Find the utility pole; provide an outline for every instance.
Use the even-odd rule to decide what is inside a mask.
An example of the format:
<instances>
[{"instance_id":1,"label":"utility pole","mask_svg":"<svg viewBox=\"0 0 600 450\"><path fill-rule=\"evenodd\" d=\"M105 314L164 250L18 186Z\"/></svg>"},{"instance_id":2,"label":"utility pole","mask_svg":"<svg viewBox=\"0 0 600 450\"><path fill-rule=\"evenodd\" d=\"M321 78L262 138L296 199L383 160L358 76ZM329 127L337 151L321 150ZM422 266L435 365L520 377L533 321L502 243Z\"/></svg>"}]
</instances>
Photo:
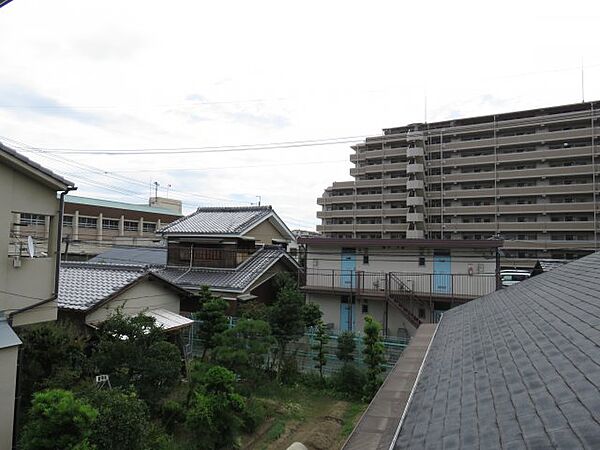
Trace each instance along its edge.
<instances>
[{"instance_id":1,"label":"utility pole","mask_svg":"<svg viewBox=\"0 0 600 450\"><path fill-rule=\"evenodd\" d=\"M160 182L156 181L152 184L154 184L155 194L155 199L159 198L158 197L158 191L159 183Z\"/></svg>"}]
</instances>

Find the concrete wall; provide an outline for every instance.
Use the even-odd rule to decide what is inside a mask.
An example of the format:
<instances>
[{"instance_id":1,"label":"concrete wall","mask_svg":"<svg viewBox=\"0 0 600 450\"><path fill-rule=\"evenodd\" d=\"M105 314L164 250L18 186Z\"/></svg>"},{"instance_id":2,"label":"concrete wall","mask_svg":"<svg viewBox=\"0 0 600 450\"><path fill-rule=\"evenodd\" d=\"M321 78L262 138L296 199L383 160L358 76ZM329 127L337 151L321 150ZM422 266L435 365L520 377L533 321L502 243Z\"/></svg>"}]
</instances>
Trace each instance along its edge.
<instances>
[{"instance_id":1,"label":"concrete wall","mask_svg":"<svg viewBox=\"0 0 600 450\"><path fill-rule=\"evenodd\" d=\"M0 310L12 310L25 307L52 296L54 288L54 269L56 254L55 238L58 224L59 202L56 191L10 167L0 164L0 289L11 293L24 295L30 298L0 292ZM48 256L31 259L27 256L21 258L21 267L17 268L13 266L14 256L9 256L9 246L14 254L14 243L17 239L11 233L18 232L22 241L26 242L29 227L15 227L14 223L20 219L16 213L29 213L50 216L49 243ZM56 303L50 303L15 318L14 325L21 325L56 319Z\"/></svg>"},{"instance_id":2,"label":"concrete wall","mask_svg":"<svg viewBox=\"0 0 600 450\"><path fill-rule=\"evenodd\" d=\"M91 323L100 322L107 319L118 308L122 307L124 314L131 315L135 315L146 310L153 309L164 309L176 313L180 313L180 300L178 295L172 290L165 287L158 281L149 280L145 280L121 294L116 298L86 316L86 323Z\"/></svg>"},{"instance_id":3,"label":"concrete wall","mask_svg":"<svg viewBox=\"0 0 600 450\"><path fill-rule=\"evenodd\" d=\"M0 444L0 449L11 449L14 414L14 403L16 391L16 372L18 353L18 346L13 346L0 349Z\"/></svg>"}]
</instances>

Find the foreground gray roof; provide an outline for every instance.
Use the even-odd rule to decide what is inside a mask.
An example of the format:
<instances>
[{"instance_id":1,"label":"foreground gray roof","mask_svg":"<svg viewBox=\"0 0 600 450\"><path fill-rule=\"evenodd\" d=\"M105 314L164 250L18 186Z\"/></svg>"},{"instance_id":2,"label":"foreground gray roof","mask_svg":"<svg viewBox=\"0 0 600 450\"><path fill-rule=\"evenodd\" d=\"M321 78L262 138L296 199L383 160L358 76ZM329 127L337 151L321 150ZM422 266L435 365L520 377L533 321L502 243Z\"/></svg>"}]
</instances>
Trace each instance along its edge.
<instances>
[{"instance_id":1,"label":"foreground gray roof","mask_svg":"<svg viewBox=\"0 0 600 450\"><path fill-rule=\"evenodd\" d=\"M166 234L173 233L213 235L239 235L246 231L251 227L261 222L269 216L273 214L273 209L269 206L254 206L252 207L216 207L198 208L195 212L168 225L160 230Z\"/></svg>"},{"instance_id":2,"label":"foreground gray roof","mask_svg":"<svg viewBox=\"0 0 600 450\"><path fill-rule=\"evenodd\" d=\"M600 253L596 253L454 309L444 314L433 341L396 442L396 449L442 448L446 449L497 448L562 449L600 448Z\"/></svg>"},{"instance_id":3,"label":"foreground gray roof","mask_svg":"<svg viewBox=\"0 0 600 450\"><path fill-rule=\"evenodd\" d=\"M128 264L155 266L165 266L167 262L167 248L161 247L152 248L128 247L121 248L115 247L96 256L88 261L91 263L100 263L117 265Z\"/></svg>"},{"instance_id":4,"label":"foreground gray roof","mask_svg":"<svg viewBox=\"0 0 600 450\"><path fill-rule=\"evenodd\" d=\"M157 271L157 274L182 288L193 289L197 289L204 285L208 286L215 290L223 290L240 292L244 291L271 267L279 261L284 260L297 268L296 262L284 251L280 248L276 247L264 247L255 253L243 263L234 269L196 269L188 270L187 268L171 267Z\"/></svg>"},{"instance_id":5,"label":"foreground gray roof","mask_svg":"<svg viewBox=\"0 0 600 450\"><path fill-rule=\"evenodd\" d=\"M8 323L5 317L4 318L0 311L0 349L17 346L22 344L22 343L18 336L12 328Z\"/></svg>"},{"instance_id":6,"label":"foreground gray roof","mask_svg":"<svg viewBox=\"0 0 600 450\"><path fill-rule=\"evenodd\" d=\"M60 281L58 301L58 308L65 309L86 311L137 280L148 272L147 268L139 266L88 264L90 263L62 263L60 271Z\"/></svg>"}]
</instances>

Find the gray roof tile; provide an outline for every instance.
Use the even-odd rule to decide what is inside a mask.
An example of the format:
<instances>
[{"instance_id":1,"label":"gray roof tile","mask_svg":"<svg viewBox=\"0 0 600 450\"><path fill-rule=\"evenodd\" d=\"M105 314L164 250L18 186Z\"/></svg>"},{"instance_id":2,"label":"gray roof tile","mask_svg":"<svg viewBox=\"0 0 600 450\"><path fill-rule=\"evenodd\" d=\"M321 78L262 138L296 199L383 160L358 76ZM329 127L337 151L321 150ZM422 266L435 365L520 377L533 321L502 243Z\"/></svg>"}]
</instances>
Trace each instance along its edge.
<instances>
[{"instance_id":1,"label":"gray roof tile","mask_svg":"<svg viewBox=\"0 0 600 450\"><path fill-rule=\"evenodd\" d=\"M397 440L396 449L422 448L421 435L438 435L443 425L442 439L426 442L427 448L526 448L534 449L557 448L600 448L600 274L600 252L476 300L447 312L440 323Z\"/></svg>"},{"instance_id":2,"label":"gray roof tile","mask_svg":"<svg viewBox=\"0 0 600 450\"><path fill-rule=\"evenodd\" d=\"M165 269L157 271L157 274L184 289L197 289L204 285L206 285L216 290L220 289L238 291L242 292L249 287L252 283L269 269L274 264L278 261L283 258L287 260L292 264L296 264L288 254L279 247L264 247L256 252L243 263L234 269L212 269L210 268L189 270L182 267L168 267Z\"/></svg>"},{"instance_id":3,"label":"gray roof tile","mask_svg":"<svg viewBox=\"0 0 600 450\"><path fill-rule=\"evenodd\" d=\"M206 235L238 235L242 233L252 226L262 221L273 213L271 206L255 206L251 207L212 207L198 208L195 212L172 223L159 231L166 234L177 233L186 234L188 233Z\"/></svg>"},{"instance_id":4,"label":"gray roof tile","mask_svg":"<svg viewBox=\"0 0 600 450\"><path fill-rule=\"evenodd\" d=\"M62 263L60 271L60 281L58 301L58 307L64 309L86 311L100 302L149 272L145 267L126 265L119 266L83 263Z\"/></svg>"}]
</instances>

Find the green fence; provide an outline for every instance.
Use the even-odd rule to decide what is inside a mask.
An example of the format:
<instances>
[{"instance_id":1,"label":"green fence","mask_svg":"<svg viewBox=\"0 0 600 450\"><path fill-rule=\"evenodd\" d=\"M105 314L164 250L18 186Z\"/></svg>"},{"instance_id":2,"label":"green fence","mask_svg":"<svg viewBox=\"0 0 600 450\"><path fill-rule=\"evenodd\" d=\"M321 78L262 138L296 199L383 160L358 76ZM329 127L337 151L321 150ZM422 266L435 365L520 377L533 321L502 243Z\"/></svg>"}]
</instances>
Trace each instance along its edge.
<instances>
[{"instance_id":1,"label":"green fence","mask_svg":"<svg viewBox=\"0 0 600 450\"><path fill-rule=\"evenodd\" d=\"M287 355L295 355L298 366L298 369L304 373L317 372L314 359L317 353L312 347L315 345L315 332L307 332L304 336L288 345ZM409 339L405 338L386 336L383 339L386 362L384 365L387 373L392 368L408 344ZM197 337L197 329L201 321L196 321L182 334L185 352L188 358L199 356L202 354L202 347ZM328 342L325 349L326 353L327 363L324 368L324 374L332 374L341 368L342 364L336 357L337 345L337 340L339 335L339 331L331 331ZM355 337L356 347L354 354L354 362L360 367L364 367L363 352L364 346L362 332L357 332ZM235 326L236 318L230 318L230 327Z\"/></svg>"}]
</instances>

